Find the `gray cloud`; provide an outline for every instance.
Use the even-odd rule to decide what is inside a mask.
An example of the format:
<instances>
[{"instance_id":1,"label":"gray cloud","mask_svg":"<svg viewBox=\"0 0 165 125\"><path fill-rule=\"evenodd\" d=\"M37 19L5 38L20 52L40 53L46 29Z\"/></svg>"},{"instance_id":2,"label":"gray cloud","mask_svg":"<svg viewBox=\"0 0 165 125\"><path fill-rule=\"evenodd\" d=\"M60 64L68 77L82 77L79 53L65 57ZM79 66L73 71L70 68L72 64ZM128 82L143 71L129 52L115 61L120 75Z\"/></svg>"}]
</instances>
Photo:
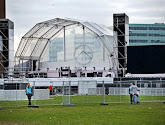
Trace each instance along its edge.
<instances>
[{"instance_id":1,"label":"gray cloud","mask_svg":"<svg viewBox=\"0 0 165 125\"><path fill-rule=\"evenodd\" d=\"M125 13L129 16L130 22L131 23L153 23L160 22L164 23L165 21L165 10L164 6L165 4L165 0L7 0L7 18L11 19L15 24L15 44L16 44L15 48L17 48L18 44L20 41L21 37L37 23L58 17L66 18L64 17L72 18L89 21L104 24L107 26L111 26L112 24L113 17L113 13Z\"/></svg>"}]
</instances>

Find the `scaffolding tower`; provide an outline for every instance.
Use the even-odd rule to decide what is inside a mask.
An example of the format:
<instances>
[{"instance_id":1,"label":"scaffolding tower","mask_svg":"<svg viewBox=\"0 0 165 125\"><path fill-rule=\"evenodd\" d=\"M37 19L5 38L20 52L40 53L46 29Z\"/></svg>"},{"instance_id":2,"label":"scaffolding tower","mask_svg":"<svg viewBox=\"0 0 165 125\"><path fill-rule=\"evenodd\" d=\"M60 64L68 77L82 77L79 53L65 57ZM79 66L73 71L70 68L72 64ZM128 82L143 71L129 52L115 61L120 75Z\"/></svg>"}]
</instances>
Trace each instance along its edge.
<instances>
[{"instance_id":1,"label":"scaffolding tower","mask_svg":"<svg viewBox=\"0 0 165 125\"><path fill-rule=\"evenodd\" d=\"M129 17L124 13L120 13L118 14L114 14L113 17L113 30L117 32L117 40L114 41L114 62L118 62L113 64L115 65L114 66L116 67L118 74L119 77L124 77L125 73L126 75L127 65L127 46L129 43Z\"/></svg>"}]
</instances>

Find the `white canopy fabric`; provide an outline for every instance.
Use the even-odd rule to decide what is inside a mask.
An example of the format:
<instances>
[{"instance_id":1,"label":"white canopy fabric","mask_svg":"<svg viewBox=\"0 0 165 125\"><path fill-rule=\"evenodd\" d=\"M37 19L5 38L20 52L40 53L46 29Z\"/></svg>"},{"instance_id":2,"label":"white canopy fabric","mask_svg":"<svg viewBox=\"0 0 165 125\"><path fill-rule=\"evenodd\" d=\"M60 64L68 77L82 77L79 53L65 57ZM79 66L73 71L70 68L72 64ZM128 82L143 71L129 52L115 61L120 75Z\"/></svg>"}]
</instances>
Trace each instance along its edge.
<instances>
[{"instance_id":1,"label":"white canopy fabric","mask_svg":"<svg viewBox=\"0 0 165 125\"><path fill-rule=\"evenodd\" d=\"M26 57L37 58L41 56L42 52L47 44L48 41L55 38L55 35L61 31L65 27L71 26L74 25L81 25L85 27L97 35L103 40L105 41L104 43L109 52L112 53L112 48L113 47L109 46L110 42L106 40L110 37L108 36L113 36L113 31L112 31L105 26L91 22L77 20L73 19L68 19L56 18L54 19L42 22L37 24L29 31L23 36L20 43L15 55L15 57ZM103 38L103 36L105 37L107 38ZM40 49L37 48L41 47L40 48Z\"/></svg>"}]
</instances>

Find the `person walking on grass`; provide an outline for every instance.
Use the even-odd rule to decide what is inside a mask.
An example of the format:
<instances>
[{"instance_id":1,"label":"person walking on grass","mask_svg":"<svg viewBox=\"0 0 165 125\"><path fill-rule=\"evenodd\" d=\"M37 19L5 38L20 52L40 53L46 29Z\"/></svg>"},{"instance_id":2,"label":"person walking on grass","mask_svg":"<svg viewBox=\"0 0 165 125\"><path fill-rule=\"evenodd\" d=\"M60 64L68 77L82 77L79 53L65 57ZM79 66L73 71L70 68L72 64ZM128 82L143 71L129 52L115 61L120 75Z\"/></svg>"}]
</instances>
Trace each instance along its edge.
<instances>
[{"instance_id":1,"label":"person walking on grass","mask_svg":"<svg viewBox=\"0 0 165 125\"><path fill-rule=\"evenodd\" d=\"M30 83L28 83L26 89L26 94L28 98L28 105L31 105L31 98L33 95L33 89L31 85L30 87Z\"/></svg>"}]
</instances>

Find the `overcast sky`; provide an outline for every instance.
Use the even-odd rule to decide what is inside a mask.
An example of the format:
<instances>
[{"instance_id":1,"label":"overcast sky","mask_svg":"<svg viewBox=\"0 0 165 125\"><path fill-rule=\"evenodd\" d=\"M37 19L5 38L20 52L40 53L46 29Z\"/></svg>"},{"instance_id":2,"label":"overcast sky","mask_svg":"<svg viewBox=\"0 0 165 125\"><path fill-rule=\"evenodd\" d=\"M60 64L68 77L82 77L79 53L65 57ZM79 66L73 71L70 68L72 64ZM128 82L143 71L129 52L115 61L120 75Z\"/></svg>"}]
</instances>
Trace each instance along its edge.
<instances>
[{"instance_id":1,"label":"overcast sky","mask_svg":"<svg viewBox=\"0 0 165 125\"><path fill-rule=\"evenodd\" d=\"M37 23L51 19L59 17L64 18L71 18L93 22L101 24L103 24L106 26L112 26L113 14L114 13L126 13L129 17L129 22L132 23L165 23L165 0L7 0L6 4L7 18L13 21L15 26L15 51L20 41L22 36L27 32Z\"/></svg>"}]
</instances>

